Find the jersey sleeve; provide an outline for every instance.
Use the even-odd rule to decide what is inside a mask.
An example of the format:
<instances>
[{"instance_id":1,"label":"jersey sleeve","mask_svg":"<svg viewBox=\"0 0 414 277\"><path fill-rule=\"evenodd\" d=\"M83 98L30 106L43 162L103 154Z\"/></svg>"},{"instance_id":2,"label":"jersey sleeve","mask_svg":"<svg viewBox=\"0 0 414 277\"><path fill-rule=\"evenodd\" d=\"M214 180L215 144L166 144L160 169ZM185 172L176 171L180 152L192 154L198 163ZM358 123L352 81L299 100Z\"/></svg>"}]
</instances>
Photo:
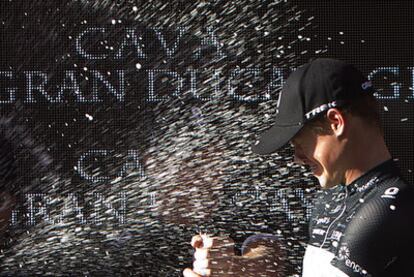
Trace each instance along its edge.
<instances>
[{"instance_id":1,"label":"jersey sleeve","mask_svg":"<svg viewBox=\"0 0 414 277\"><path fill-rule=\"evenodd\" d=\"M414 195L412 187L404 183L396 183L391 185L379 187L373 195L364 199L359 199L366 203L353 215L348 218L349 223L338 246L338 253L331 262L332 265L339 269L350 277L369 276L383 276L382 273L386 271L389 266L406 254L409 247L413 247L412 233L414 229Z\"/></svg>"}]
</instances>

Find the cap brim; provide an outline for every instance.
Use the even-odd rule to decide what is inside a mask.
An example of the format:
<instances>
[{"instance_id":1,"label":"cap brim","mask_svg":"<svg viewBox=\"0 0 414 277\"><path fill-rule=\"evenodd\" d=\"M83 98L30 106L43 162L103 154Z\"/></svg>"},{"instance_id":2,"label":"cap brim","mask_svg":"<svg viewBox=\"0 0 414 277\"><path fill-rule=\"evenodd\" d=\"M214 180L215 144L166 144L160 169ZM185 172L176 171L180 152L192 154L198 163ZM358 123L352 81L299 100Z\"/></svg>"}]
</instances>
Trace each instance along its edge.
<instances>
[{"instance_id":1,"label":"cap brim","mask_svg":"<svg viewBox=\"0 0 414 277\"><path fill-rule=\"evenodd\" d=\"M299 131L304 125L283 126L279 126L275 125L269 129L262 134L259 139L251 148L254 153L262 155L270 154L278 150L287 144Z\"/></svg>"}]
</instances>

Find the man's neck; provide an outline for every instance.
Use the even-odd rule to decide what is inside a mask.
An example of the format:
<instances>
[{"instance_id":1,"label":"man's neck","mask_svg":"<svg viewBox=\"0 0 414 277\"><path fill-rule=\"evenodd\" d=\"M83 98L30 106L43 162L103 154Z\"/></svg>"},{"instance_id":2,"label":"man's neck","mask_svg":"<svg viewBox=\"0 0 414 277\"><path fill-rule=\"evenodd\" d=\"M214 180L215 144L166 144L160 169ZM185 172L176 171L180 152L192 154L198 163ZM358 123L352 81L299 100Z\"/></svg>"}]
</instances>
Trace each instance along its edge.
<instances>
[{"instance_id":1,"label":"man's neck","mask_svg":"<svg viewBox=\"0 0 414 277\"><path fill-rule=\"evenodd\" d=\"M382 140L376 143L374 142L366 144L365 146L355 150L352 158L352 162L348 168L345 172L345 184L348 185L361 176L376 166L390 159L391 159L391 155L386 146L384 141Z\"/></svg>"}]
</instances>

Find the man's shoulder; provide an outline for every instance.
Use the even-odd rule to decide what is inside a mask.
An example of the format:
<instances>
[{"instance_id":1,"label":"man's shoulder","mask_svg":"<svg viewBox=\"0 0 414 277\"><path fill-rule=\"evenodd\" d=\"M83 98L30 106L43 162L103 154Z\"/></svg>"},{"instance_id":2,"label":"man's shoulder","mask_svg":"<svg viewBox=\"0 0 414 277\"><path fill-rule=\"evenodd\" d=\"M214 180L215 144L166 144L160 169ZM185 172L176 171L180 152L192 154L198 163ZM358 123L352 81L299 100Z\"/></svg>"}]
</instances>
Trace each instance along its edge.
<instances>
[{"instance_id":1,"label":"man's shoulder","mask_svg":"<svg viewBox=\"0 0 414 277\"><path fill-rule=\"evenodd\" d=\"M375 229L380 228L384 230L388 230L405 226L410 226L414 228L414 219L411 214L414 214L414 187L399 176L392 176L381 181L367 194L359 199L361 203L355 211L355 218L359 228ZM383 229L383 225L387 225L387 228ZM350 225L355 225L353 221Z\"/></svg>"},{"instance_id":2,"label":"man's shoulder","mask_svg":"<svg viewBox=\"0 0 414 277\"><path fill-rule=\"evenodd\" d=\"M370 197L371 201L380 201L386 203L406 201L414 205L413 196L414 198L414 185L410 184L399 175L396 175L389 178L387 178L379 182L375 188L372 192L372 196Z\"/></svg>"},{"instance_id":3,"label":"man's shoulder","mask_svg":"<svg viewBox=\"0 0 414 277\"><path fill-rule=\"evenodd\" d=\"M393 272L404 272L409 265L406 263L408 250L414 246L414 239L412 232L414 229L414 197L414 187L398 176L393 176L379 182L365 194L361 192L361 198L355 199L356 209L351 209L350 213L345 221L346 227L340 241L337 255L333 262L334 265L339 268L350 276L367 276L365 275L355 275L355 268L363 269L369 272L373 275L380 274L380 270L385 268L386 272L392 272L389 276L407 276L405 275L393 274ZM395 268L387 267L391 264L396 264L399 268Z\"/></svg>"}]
</instances>

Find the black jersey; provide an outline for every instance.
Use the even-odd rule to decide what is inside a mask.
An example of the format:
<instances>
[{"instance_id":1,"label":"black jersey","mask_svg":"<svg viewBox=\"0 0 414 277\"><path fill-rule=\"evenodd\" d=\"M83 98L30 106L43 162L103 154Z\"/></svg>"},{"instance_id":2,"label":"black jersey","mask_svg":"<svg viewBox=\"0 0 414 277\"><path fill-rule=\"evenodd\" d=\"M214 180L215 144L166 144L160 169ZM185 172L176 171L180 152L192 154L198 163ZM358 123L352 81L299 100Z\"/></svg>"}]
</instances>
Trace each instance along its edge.
<instances>
[{"instance_id":1,"label":"black jersey","mask_svg":"<svg viewBox=\"0 0 414 277\"><path fill-rule=\"evenodd\" d=\"M310 224L310 240L305 253L303 268L303 277L358 277L362 276L383 277L403 277L414 276L413 270L414 258L414 189L401 178L397 168L392 160L388 160L367 172L348 185L340 185L330 189L321 191L319 196L315 200L315 206Z\"/></svg>"}]
</instances>

